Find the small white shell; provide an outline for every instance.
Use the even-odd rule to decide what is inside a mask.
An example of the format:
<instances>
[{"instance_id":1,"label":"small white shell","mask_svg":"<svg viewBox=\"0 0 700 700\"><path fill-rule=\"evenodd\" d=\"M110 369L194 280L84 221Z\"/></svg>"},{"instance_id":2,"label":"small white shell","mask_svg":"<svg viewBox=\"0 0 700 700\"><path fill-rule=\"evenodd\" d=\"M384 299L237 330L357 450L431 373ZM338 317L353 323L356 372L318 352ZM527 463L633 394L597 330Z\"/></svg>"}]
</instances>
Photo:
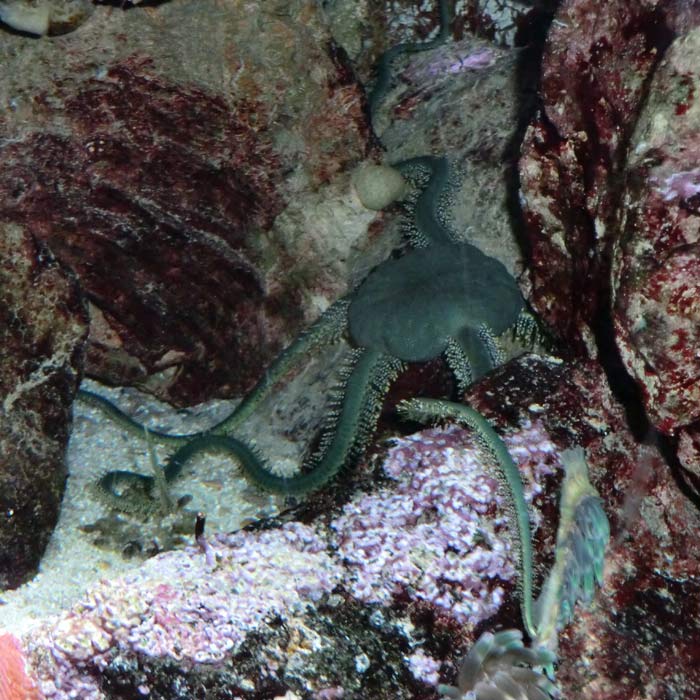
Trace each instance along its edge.
<instances>
[{"instance_id":1,"label":"small white shell","mask_svg":"<svg viewBox=\"0 0 700 700\"><path fill-rule=\"evenodd\" d=\"M371 210L381 210L395 201L402 199L407 194L408 186L402 174L394 168L387 165L366 164L358 167L352 175L352 183L359 198L364 207Z\"/></svg>"}]
</instances>

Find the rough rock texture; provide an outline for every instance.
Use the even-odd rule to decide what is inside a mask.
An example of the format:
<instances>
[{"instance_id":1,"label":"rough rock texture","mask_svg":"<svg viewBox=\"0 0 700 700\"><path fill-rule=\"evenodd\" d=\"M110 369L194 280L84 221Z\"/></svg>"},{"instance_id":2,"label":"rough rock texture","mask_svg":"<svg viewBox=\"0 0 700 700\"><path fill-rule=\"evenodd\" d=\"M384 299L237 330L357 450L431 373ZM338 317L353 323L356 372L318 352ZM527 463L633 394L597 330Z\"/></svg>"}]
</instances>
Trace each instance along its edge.
<instances>
[{"instance_id":1,"label":"rough rock texture","mask_svg":"<svg viewBox=\"0 0 700 700\"><path fill-rule=\"evenodd\" d=\"M454 683L456 661L481 631L519 625L510 541L504 535L500 497L466 431L449 428L422 430L383 449L380 469L360 469L355 492L332 512L275 527L263 531L216 537L184 551L161 554L124 579L101 582L68 612L26 633L21 641L35 679L48 698L63 699L74 689L86 700L149 692L152 698L169 698L177 686L185 697L199 697L197 688L209 687L214 697L266 698L293 690L295 697L358 699L362 697L437 700L437 682ZM472 390L468 398L497 424L521 470L533 506L539 572L550 565L556 530L559 450L582 444L613 529L602 591L561 635L557 678L564 696L585 700L658 700L671 697L696 697L700 685L694 650L700 642L700 595L697 542L685 533L700 526L699 512L683 495L654 447L636 445L624 426L624 417L593 362L566 363L529 356L510 363Z\"/></svg>"},{"instance_id":2,"label":"rough rock texture","mask_svg":"<svg viewBox=\"0 0 700 700\"><path fill-rule=\"evenodd\" d=\"M697 383L697 311L691 300L697 293L697 209L695 205L698 111L695 105L696 79L692 74L698 59L697 38L691 27L700 23L700 7L696 3L608 2L592 11L590 3L583 0L564 1L548 37L541 84L542 109L526 131L520 166L524 221L528 252L532 303L573 351L596 355L596 332L613 333L628 370L642 388L646 410L655 428L668 432L697 418L697 394L691 387Z\"/></svg>"},{"instance_id":3,"label":"rough rock texture","mask_svg":"<svg viewBox=\"0 0 700 700\"><path fill-rule=\"evenodd\" d=\"M0 22L17 31L39 36L64 34L73 31L87 20L95 9L92 0L19 0L1 0L0 5Z\"/></svg>"},{"instance_id":4,"label":"rough rock texture","mask_svg":"<svg viewBox=\"0 0 700 700\"><path fill-rule=\"evenodd\" d=\"M29 224L62 263L74 270L90 306L91 324L86 371L107 383L135 384L180 405L212 397L237 395L249 388L271 356L320 310L311 296L345 291L343 274L337 274L338 242L321 246L311 233L290 235L270 226L291 199L310 208L304 198L366 154L369 129L362 107L362 93L343 54L335 49L312 3L297 2L284 13L275 4L176 0L155 8L98 6L81 30L45 42L0 32L0 59L5 68L0 97L10 108L0 116L2 171L0 175L0 214L8 220ZM365 233L366 221L350 230ZM329 200L339 199L337 192L326 193Z\"/></svg>"},{"instance_id":5,"label":"rough rock texture","mask_svg":"<svg viewBox=\"0 0 700 700\"><path fill-rule=\"evenodd\" d=\"M677 455L682 466L687 471L689 476L693 477L696 484L700 484L700 425L696 424L683 429L679 435ZM700 491L700 488L696 487L696 491Z\"/></svg>"},{"instance_id":6,"label":"rough rock texture","mask_svg":"<svg viewBox=\"0 0 700 700\"><path fill-rule=\"evenodd\" d=\"M627 369L643 388L645 405L652 421L663 431L673 431L700 418L700 103L698 99L700 80L696 68L700 60L700 32L698 28L679 38L670 46L652 81L647 101L631 141L621 220L621 233L613 267L614 318L617 342Z\"/></svg>"},{"instance_id":7,"label":"rough rock texture","mask_svg":"<svg viewBox=\"0 0 700 700\"><path fill-rule=\"evenodd\" d=\"M511 425L535 414L559 450L577 444L584 446L593 484L600 491L611 526L612 537L607 556L603 588L589 611L577 611L575 622L560 635L558 679L565 697L581 700L665 700L672 697L695 698L700 691L700 676L695 651L700 640L700 586L698 582L700 547L693 534L700 525L700 511L682 492L671 468L661 457L656 445L638 445L627 431L624 414L607 389L606 382L595 362L556 365L532 358L523 358L498 371L498 376L477 386L466 398L489 416L493 410ZM535 547L540 553L548 551L547 545Z\"/></svg>"},{"instance_id":8,"label":"rough rock texture","mask_svg":"<svg viewBox=\"0 0 700 700\"><path fill-rule=\"evenodd\" d=\"M369 83L378 59L382 53L398 43L419 41L429 39L436 34L439 21L439 3L420 0L375 0L371 2L358 2L354 0L335 0L326 7L329 22L335 38L342 44L352 59L356 61L363 82ZM459 0L454 3L455 12L452 27L452 35L455 40L478 37L489 41L493 45L507 47L528 45L530 39L528 32L534 22L541 20L543 15L553 11L554 0L521 1L517 0Z\"/></svg>"},{"instance_id":9,"label":"rough rock texture","mask_svg":"<svg viewBox=\"0 0 700 700\"><path fill-rule=\"evenodd\" d=\"M83 347L87 330L87 316L74 279L59 265L46 248L18 225L5 223L0 226L0 345L2 352L0 377L0 589L17 586L35 571L57 519L66 477L64 454L69 435L72 401L79 381Z\"/></svg>"},{"instance_id":10,"label":"rough rock texture","mask_svg":"<svg viewBox=\"0 0 700 700\"><path fill-rule=\"evenodd\" d=\"M617 233L614 224L620 197L619 184L624 167L625 153L649 76L671 39L660 4L617 0L592 9L589 1L569 0L563 3L550 30L542 66L541 89L542 108L528 128L523 144L520 173L532 289L531 301L562 338L573 343L587 343L593 353L590 326L607 302L610 247Z\"/></svg>"}]
</instances>

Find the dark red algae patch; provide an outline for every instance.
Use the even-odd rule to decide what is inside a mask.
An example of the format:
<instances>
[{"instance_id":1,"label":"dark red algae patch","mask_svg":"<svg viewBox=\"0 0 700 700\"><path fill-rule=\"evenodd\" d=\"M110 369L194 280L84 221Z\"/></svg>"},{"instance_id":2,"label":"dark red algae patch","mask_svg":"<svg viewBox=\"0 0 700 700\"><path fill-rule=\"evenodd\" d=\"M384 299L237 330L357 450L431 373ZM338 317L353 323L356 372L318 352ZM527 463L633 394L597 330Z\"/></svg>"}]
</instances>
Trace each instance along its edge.
<instances>
[{"instance_id":1,"label":"dark red algae patch","mask_svg":"<svg viewBox=\"0 0 700 700\"><path fill-rule=\"evenodd\" d=\"M601 598L600 609L590 621L587 635L564 635L561 647L562 655L579 660L575 665L561 668L560 679L575 691L575 696L592 700L664 700L677 697L700 698L700 633L697 584L693 577L673 577L662 571L655 571L640 559L645 553L640 544L629 542L626 548L635 562L626 561L623 565L628 574L614 589ZM650 538L640 537L639 541L648 545L655 544ZM646 552L647 560L656 553ZM637 575L628 575L636 570Z\"/></svg>"},{"instance_id":2,"label":"dark red algae patch","mask_svg":"<svg viewBox=\"0 0 700 700\"><path fill-rule=\"evenodd\" d=\"M523 419L540 420L551 439L561 450L577 445L586 446L600 437L600 426L596 418L598 402L602 403L607 393L606 385L601 385L603 374L595 363L586 361L570 364L559 361L553 362L546 361L536 355L525 355L495 370L490 376L490 381L479 383L469 388L464 400L488 416L497 416L499 425L518 426ZM583 401L581 396L587 396L589 401Z\"/></svg>"},{"instance_id":3,"label":"dark red algae patch","mask_svg":"<svg viewBox=\"0 0 700 700\"><path fill-rule=\"evenodd\" d=\"M6 143L0 151L4 165L0 176L0 213L4 219L26 225L63 263L74 271L91 306L91 338L87 358L87 372L109 382L147 385L154 393L177 403L192 403L214 395L232 395L247 390L272 353L265 336L265 294L253 251L255 231L269 226L283 204L276 189L280 182L279 166L270 143L252 125L257 105L241 104L234 111L223 100L191 85L174 85L152 72L148 60L131 58L112 65L103 76L60 88L50 99L37 96L35 101L51 126Z\"/></svg>"},{"instance_id":4,"label":"dark red algae patch","mask_svg":"<svg viewBox=\"0 0 700 700\"><path fill-rule=\"evenodd\" d=\"M695 89L693 80L691 76L686 75L679 78L679 86L687 91L685 95L675 103L675 114L678 116L685 114L695 99Z\"/></svg>"},{"instance_id":5,"label":"dark red algae patch","mask_svg":"<svg viewBox=\"0 0 700 700\"><path fill-rule=\"evenodd\" d=\"M542 107L533 119L524 139L519 167L524 201L525 234L533 286L530 300L559 336L575 346L580 354L587 354L581 328L595 323L598 313L608 304L610 249L615 233L614 221L620 198L621 173L629 141L653 71L673 37L665 11L639 3L620 0L596 5L586 0L566 0L560 4L543 57L541 90Z\"/></svg>"}]
</instances>

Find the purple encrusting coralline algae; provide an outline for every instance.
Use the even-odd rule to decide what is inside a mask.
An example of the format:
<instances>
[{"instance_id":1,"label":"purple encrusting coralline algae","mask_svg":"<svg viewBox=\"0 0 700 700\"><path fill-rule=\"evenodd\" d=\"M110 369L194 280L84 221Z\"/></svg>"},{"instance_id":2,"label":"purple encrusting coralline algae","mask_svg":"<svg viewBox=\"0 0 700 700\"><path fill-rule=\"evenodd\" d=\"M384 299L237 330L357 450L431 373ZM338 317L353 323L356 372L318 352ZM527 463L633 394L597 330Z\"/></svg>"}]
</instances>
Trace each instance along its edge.
<instances>
[{"instance_id":1,"label":"purple encrusting coralline algae","mask_svg":"<svg viewBox=\"0 0 700 700\"><path fill-rule=\"evenodd\" d=\"M464 624L475 625L494 614L503 601L504 590L501 584L515 578L516 570L509 538L503 536L508 519L503 506L505 498L492 467L485 468L482 452L475 448L469 432L455 425L442 429L430 429L394 442L383 465L384 472L395 481L394 485L360 497L346 505L341 516L331 523L339 555L351 573L346 582L352 595L365 602L389 604L396 593L408 592L411 597L433 604ZM529 425L504 439L513 458L519 465L529 503L540 490L543 477L553 472L558 462L554 446L539 426Z\"/></svg>"},{"instance_id":2,"label":"purple encrusting coralline algae","mask_svg":"<svg viewBox=\"0 0 700 700\"><path fill-rule=\"evenodd\" d=\"M358 493L326 529L291 522L273 530L212 536L205 545L162 554L144 563L137 571L120 579L99 582L79 603L56 620L48 620L24 635L22 640L32 673L45 697L52 700L104 700L97 678L116 655L144 654L151 657L181 660L184 666L228 659L252 631L265 629L266 622L277 615L289 625L303 624L304 615L314 603L340 586L364 603L391 604L396 593L426 602L471 628L496 612L504 596L503 584L515 578L515 573L501 488L468 431L455 426L427 430L393 442L382 468L392 482L370 494ZM540 425L530 424L503 439L520 468L529 502L541 491L541 480L559 465L555 448ZM436 682L439 662L417 649L405 661L415 677L429 684Z\"/></svg>"},{"instance_id":3,"label":"purple encrusting coralline algae","mask_svg":"<svg viewBox=\"0 0 700 700\"><path fill-rule=\"evenodd\" d=\"M148 561L135 573L115 581L103 581L54 625L30 632L24 640L40 689L47 699L63 700L78 697L82 700L100 700L105 697L98 687L97 674L107 666L111 654L117 651L139 652L155 657L169 657L187 662L203 663L218 661L237 648L250 631L261 628L268 617L276 615L289 619L323 594L331 591L342 579L342 571L326 553L326 544L309 526L290 522L279 529L256 533L240 533L212 538L209 543L216 562L214 567L207 565L207 558L198 546L163 554Z\"/></svg>"}]
</instances>

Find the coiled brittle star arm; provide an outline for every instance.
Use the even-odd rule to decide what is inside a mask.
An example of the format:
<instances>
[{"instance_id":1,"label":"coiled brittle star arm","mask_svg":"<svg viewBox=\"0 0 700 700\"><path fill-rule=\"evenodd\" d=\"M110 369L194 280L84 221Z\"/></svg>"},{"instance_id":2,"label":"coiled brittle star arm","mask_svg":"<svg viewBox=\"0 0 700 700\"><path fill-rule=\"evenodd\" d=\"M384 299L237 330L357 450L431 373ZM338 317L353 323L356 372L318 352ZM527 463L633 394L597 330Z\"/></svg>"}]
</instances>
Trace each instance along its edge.
<instances>
[{"instance_id":1,"label":"coiled brittle star arm","mask_svg":"<svg viewBox=\"0 0 700 700\"><path fill-rule=\"evenodd\" d=\"M361 450L374 431L384 396L389 386L401 369L401 362L373 350L354 350L343 368L341 377L344 385L338 391L343 400L329 412L330 425L326 426L319 452L306 461L299 473L289 476L275 474L254 450L232 437L227 435L205 434L185 444L172 455L166 466L166 480L174 479L187 461L200 451L212 449L226 452L237 458L244 474L251 482L268 491L288 495L298 495L307 493L323 486L335 476L350 456Z\"/></svg>"},{"instance_id":2,"label":"coiled brittle star arm","mask_svg":"<svg viewBox=\"0 0 700 700\"><path fill-rule=\"evenodd\" d=\"M289 477L276 475L255 448L232 435L233 431L251 415L279 381L298 364L325 345L337 342L347 326L347 312L349 301L343 297L325 311L314 324L281 353L268 369L255 387L229 415L208 429L188 434L171 434L144 427L104 397L90 391L79 390L78 399L101 410L119 425L141 438L146 434L161 443L179 445L178 449L170 456L163 470L165 481L170 482L180 473L185 463L199 453L211 450L225 452L237 461L245 476L253 483L270 491L287 494L302 493L319 487L334 475L341 466L352 444L344 445L341 433L331 444L326 456L305 473ZM133 511L128 502L132 495L141 503L146 502L154 487L153 477L123 470L107 472L99 481L100 491L112 506L120 510ZM339 427L348 426L348 420L341 413L337 419Z\"/></svg>"}]
</instances>

